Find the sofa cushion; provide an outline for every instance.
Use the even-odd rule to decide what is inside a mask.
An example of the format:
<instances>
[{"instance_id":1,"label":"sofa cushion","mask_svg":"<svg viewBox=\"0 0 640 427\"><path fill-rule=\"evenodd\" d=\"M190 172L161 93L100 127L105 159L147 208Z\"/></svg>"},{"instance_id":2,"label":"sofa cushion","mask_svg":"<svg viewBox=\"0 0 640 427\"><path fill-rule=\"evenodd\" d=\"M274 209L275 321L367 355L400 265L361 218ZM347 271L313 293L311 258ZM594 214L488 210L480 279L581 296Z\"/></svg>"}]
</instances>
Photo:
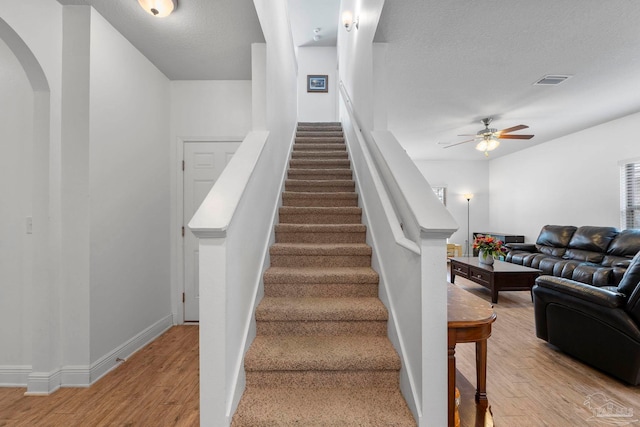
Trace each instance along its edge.
<instances>
[{"instance_id":1,"label":"sofa cushion","mask_svg":"<svg viewBox=\"0 0 640 427\"><path fill-rule=\"evenodd\" d=\"M568 245L569 248L574 249L578 249L587 251L600 252L604 253L614 239L619 233L617 229L613 227L581 226L574 232Z\"/></svg>"},{"instance_id":2,"label":"sofa cushion","mask_svg":"<svg viewBox=\"0 0 640 427\"><path fill-rule=\"evenodd\" d=\"M606 286L612 283L613 280L612 275L612 269L607 267L603 267L597 264L584 263L577 266L573 271L572 276L572 280L598 287Z\"/></svg>"},{"instance_id":3,"label":"sofa cushion","mask_svg":"<svg viewBox=\"0 0 640 427\"><path fill-rule=\"evenodd\" d=\"M575 231L568 245L568 248L563 258L579 260L591 263L600 263L603 261L605 252L611 243L618 234L618 230L613 227L582 226Z\"/></svg>"},{"instance_id":4,"label":"sofa cushion","mask_svg":"<svg viewBox=\"0 0 640 427\"><path fill-rule=\"evenodd\" d=\"M640 252L640 229L628 229L620 232L616 238L611 243L607 251L607 255L618 257L632 258L636 253Z\"/></svg>"},{"instance_id":5,"label":"sofa cushion","mask_svg":"<svg viewBox=\"0 0 640 427\"><path fill-rule=\"evenodd\" d=\"M562 257L564 254L574 232L578 228L574 226L544 225L536 241L536 247L539 252L556 257Z\"/></svg>"}]
</instances>

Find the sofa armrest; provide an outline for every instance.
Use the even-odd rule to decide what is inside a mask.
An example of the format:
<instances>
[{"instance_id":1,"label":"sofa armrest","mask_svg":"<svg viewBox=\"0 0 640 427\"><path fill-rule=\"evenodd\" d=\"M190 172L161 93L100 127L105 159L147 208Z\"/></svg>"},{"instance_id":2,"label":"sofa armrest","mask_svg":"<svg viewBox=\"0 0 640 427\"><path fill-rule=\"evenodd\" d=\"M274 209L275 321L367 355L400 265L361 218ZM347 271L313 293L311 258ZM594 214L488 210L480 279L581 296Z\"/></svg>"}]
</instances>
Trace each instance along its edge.
<instances>
[{"instance_id":1,"label":"sofa armrest","mask_svg":"<svg viewBox=\"0 0 640 427\"><path fill-rule=\"evenodd\" d=\"M541 276L536 279L536 285L546 288L554 290L558 292L608 308L622 308L625 304L625 298L623 294L600 288L572 280L553 276Z\"/></svg>"},{"instance_id":2,"label":"sofa armrest","mask_svg":"<svg viewBox=\"0 0 640 427\"><path fill-rule=\"evenodd\" d=\"M519 243L508 243L503 246L507 247L510 251L523 251L535 253L537 250L535 244Z\"/></svg>"}]
</instances>

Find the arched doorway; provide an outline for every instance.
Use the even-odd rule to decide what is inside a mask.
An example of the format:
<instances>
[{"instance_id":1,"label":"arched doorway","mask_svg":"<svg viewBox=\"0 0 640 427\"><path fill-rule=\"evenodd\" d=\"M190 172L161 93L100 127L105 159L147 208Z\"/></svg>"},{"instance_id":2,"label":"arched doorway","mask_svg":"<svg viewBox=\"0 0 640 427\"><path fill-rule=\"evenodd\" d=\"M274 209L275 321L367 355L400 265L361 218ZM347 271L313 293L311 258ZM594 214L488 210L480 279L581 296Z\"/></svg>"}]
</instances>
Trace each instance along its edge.
<instances>
[{"instance_id":1,"label":"arched doorway","mask_svg":"<svg viewBox=\"0 0 640 427\"><path fill-rule=\"evenodd\" d=\"M43 335L51 337L51 331L57 329L48 312L54 304L50 296L54 285L51 273L50 212L50 89L44 72L32 51L7 22L0 18L0 54L5 73L0 89L4 96L0 111L4 117L0 132L2 147L2 180L8 181L0 190L2 196L4 213L0 217L0 238L7 246L0 250L0 257L6 256L0 274L1 292L7 295L8 314L0 314L0 320L6 325L15 326L3 338L8 340L13 351L3 356L8 360L0 360L4 368L0 383L26 384L30 392L30 377L34 371L50 370L51 363L48 351L43 352L42 345L49 345L50 339L42 340Z\"/></svg>"}]
</instances>

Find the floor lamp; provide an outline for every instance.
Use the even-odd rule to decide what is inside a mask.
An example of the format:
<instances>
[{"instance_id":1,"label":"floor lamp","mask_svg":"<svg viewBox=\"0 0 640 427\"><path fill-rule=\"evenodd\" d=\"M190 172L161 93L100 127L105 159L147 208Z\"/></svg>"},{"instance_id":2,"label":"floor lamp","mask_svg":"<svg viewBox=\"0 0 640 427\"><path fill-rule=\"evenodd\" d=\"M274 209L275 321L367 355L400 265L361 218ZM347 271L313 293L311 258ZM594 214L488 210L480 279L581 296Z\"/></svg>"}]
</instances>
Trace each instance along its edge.
<instances>
[{"instance_id":1,"label":"floor lamp","mask_svg":"<svg viewBox=\"0 0 640 427\"><path fill-rule=\"evenodd\" d=\"M465 252L464 256L470 257L470 248L471 244L470 237L470 201L473 197L473 193L468 193L463 195L464 197L467 201L467 241L465 247Z\"/></svg>"}]
</instances>

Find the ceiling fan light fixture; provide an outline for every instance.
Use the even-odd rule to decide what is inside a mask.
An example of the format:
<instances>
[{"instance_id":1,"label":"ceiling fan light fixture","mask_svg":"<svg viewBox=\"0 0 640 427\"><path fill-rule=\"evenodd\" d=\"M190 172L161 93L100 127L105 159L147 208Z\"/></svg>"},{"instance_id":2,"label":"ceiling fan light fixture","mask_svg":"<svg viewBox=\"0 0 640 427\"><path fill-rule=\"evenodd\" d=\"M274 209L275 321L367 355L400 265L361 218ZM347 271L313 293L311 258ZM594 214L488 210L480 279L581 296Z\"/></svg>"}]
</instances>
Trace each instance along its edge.
<instances>
[{"instance_id":1,"label":"ceiling fan light fixture","mask_svg":"<svg viewBox=\"0 0 640 427\"><path fill-rule=\"evenodd\" d=\"M486 151L491 151L497 149L500 144L500 143L499 139L492 135L488 140L487 142L487 146Z\"/></svg>"},{"instance_id":2,"label":"ceiling fan light fixture","mask_svg":"<svg viewBox=\"0 0 640 427\"><path fill-rule=\"evenodd\" d=\"M485 156L488 156L488 152L496 149L500 144L499 139L494 135L485 135L481 141L475 146L476 150L480 151L485 153Z\"/></svg>"},{"instance_id":3,"label":"ceiling fan light fixture","mask_svg":"<svg viewBox=\"0 0 640 427\"><path fill-rule=\"evenodd\" d=\"M177 6L177 0L138 0L139 5L148 13L156 17L165 17L172 13Z\"/></svg>"}]
</instances>

